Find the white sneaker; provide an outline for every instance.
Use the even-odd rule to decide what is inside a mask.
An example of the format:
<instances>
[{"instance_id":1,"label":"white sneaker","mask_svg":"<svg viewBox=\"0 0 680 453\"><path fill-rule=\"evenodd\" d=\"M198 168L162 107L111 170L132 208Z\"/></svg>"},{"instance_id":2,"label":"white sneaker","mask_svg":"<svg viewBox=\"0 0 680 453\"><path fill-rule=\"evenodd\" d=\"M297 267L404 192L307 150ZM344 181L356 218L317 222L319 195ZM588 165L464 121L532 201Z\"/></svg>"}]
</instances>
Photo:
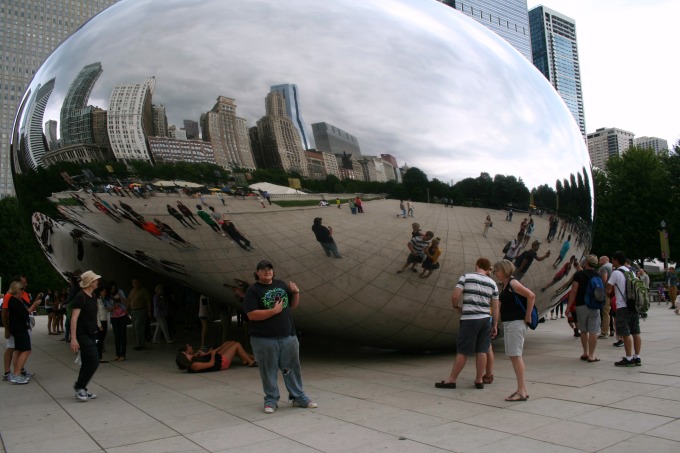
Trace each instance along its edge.
<instances>
[{"instance_id":1,"label":"white sneaker","mask_svg":"<svg viewBox=\"0 0 680 453\"><path fill-rule=\"evenodd\" d=\"M268 405L264 407L264 413L269 414L271 414L275 412L275 407L273 407Z\"/></svg>"},{"instance_id":2,"label":"white sneaker","mask_svg":"<svg viewBox=\"0 0 680 453\"><path fill-rule=\"evenodd\" d=\"M75 397L80 400L82 401L86 401L90 399L94 399L97 397L96 394L90 393L88 393L86 389L80 389L76 391L76 393Z\"/></svg>"},{"instance_id":3,"label":"white sneaker","mask_svg":"<svg viewBox=\"0 0 680 453\"><path fill-rule=\"evenodd\" d=\"M21 384L19 385L27 384L29 383L29 379L23 376L19 375L14 375L10 378L10 382L11 382L15 384Z\"/></svg>"},{"instance_id":4,"label":"white sneaker","mask_svg":"<svg viewBox=\"0 0 680 453\"><path fill-rule=\"evenodd\" d=\"M305 408L317 408L318 404L312 401L311 400L307 402L307 404L303 406L302 404L297 401L298 400L293 399L288 402L294 406Z\"/></svg>"}]
</instances>

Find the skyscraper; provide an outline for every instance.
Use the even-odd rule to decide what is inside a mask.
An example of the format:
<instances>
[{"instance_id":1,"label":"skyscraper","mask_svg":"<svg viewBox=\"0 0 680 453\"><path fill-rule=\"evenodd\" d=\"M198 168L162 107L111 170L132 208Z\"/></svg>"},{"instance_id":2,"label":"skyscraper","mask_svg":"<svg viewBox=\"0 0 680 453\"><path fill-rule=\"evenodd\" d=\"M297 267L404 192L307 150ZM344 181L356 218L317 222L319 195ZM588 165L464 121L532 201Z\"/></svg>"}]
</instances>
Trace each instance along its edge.
<instances>
[{"instance_id":1,"label":"skyscraper","mask_svg":"<svg viewBox=\"0 0 680 453\"><path fill-rule=\"evenodd\" d=\"M620 156L634 143L634 133L616 128L599 128L593 133L587 134L587 143L591 161L592 167L603 169L608 159L613 156Z\"/></svg>"},{"instance_id":2,"label":"skyscraper","mask_svg":"<svg viewBox=\"0 0 680 453\"><path fill-rule=\"evenodd\" d=\"M16 111L22 99L22 95L35 72L47 56L67 37L89 19L107 7L117 2L116 0L0 0L1 19L3 32L0 36L0 56L3 64L0 65L0 122L0 198L14 194L9 156L10 137Z\"/></svg>"},{"instance_id":3,"label":"skyscraper","mask_svg":"<svg viewBox=\"0 0 680 453\"><path fill-rule=\"evenodd\" d=\"M656 137L652 137L642 136L644 137L634 138L634 145L641 148L649 149L653 150L657 154L664 150L669 150L668 144L667 140Z\"/></svg>"},{"instance_id":4,"label":"skyscraper","mask_svg":"<svg viewBox=\"0 0 680 453\"><path fill-rule=\"evenodd\" d=\"M42 164L42 158L48 150L46 145L47 143L43 131L43 117L46 106L55 84L55 79L53 78L43 85L38 85L35 92L33 93L27 106L26 122L22 126L24 136L27 137L26 143L20 143L20 152L26 169L31 168L35 170ZM28 126L28 133L24 130Z\"/></svg>"},{"instance_id":5,"label":"skyscraper","mask_svg":"<svg viewBox=\"0 0 680 453\"><path fill-rule=\"evenodd\" d=\"M543 6L539 6L529 11L533 63L544 75L558 92L572 114L584 138L586 138L586 130L580 70L575 21L564 15Z\"/></svg>"},{"instance_id":6,"label":"skyscraper","mask_svg":"<svg viewBox=\"0 0 680 453\"><path fill-rule=\"evenodd\" d=\"M293 120L287 115L284 98L279 92L271 92L266 96L265 103L266 115L257 121L257 149L260 154L257 158L258 163L262 162L266 168L279 168L288 171L294 171L305 177L309 176L306 156L303 149L300 135L295 127Z\"/></svg>"},{"instance_id":7,"label":"skyscraper","mask_svg":"<svg viewBox=\"0 0 680 453\"><path fill-rule=\"evenodd\" d=\"M111 96L109 110L107 116L107 125L111 148L116 159L126 162L136 160L154 162L147 146L147 137L153 135L153 123L152 96L155 85L155 77L150 77L143 83L115 85Z\"/></svg>"},{"instance_id":8,"label":"skyscraper","mask_svg":"<svg viewBox=\"0 0 680 453\"><path fill-rule=\"evenodd\" d=\"M357 138L351 134L343 130L325 122L311 124L317 150L334 154L341 154L345 153L355 158L361 156L361 152Z\"/></svg>"},{"instance_id":9,"label":"skyscraper","mask_svg":"<svg viewBox=\"0 0 680 453\"><path fill-rule=\"evenodd\" d=\"M100 62L95 62L82 68L70 86L61 108L60 119L61 141L64 146L76 144L93 144L94 140L92 130L92 107L87 105L90 94L97 80L103 71L102 67Z\"/></svg>"},{"instance_id":10,"label":"skyscraper","mask_svg":"<svg viewBox=\"0 0 680 453\"><path fill-rule=\"evenodd\" d=\"M234 99L223 96L219 96L212 110L202 115L201 120L203 131L203 140L208 141L212 144L216 164L226 169L237 167L241 168L252 169L256 168L246 124L246 120L236 116L237 105ZM189 129L185 129L187 139L189 136ZM198 123L194 132L198 136ZM183 124L187 125L187 119Z\"/></svg>"},{"instance_id":11,"label":"skyscraper","mask_svg":"<svg viewBox=\"0 0 680 453\"><path fill-rule=\"evenodd\" d=\"M300 109L300 102L298 88L296 84L279 84L271 87L270 92L281 94L285 102L286 113L293 122L300 135L300 136L304 149L310 149L313 147L310 141L306 128L306 124L303 119Z\"/></svg>"},{"instance_id":12,"label":"skyscraper","mask_svg":"<svg viewBox=\"0 0 680 453\"><path fill-rule=\"evenodd\" d=\"M532 61L532 43L530 37L529 19L527 13L527 0L466 0L462 1L456 0L437 0L447 5L462 12L496 33L509 43L530 61Z\"/></svg>"}]
</instances>

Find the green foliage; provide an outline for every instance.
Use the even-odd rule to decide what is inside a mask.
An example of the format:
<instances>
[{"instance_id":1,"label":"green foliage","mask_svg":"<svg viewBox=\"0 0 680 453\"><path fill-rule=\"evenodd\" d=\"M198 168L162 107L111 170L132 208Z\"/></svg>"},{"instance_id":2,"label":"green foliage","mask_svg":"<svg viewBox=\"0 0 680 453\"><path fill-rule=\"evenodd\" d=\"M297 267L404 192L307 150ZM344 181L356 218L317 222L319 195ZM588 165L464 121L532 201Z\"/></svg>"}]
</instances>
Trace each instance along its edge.
<instances>
[{"instance_id":1,"label":"green foliage","mask_svg":"<svg viewBox=\"0 0 680 453\"><path fill-rule=\"evenodd\" d=\"M668 229L672 233L680 226L678 211L669 201L673 192L669 189L675 183L677 191L677 173L673 182L670 169L676 164L672 157L660 158L651 150L632 147L621 157L613 157L608 160L604 171L595 173L596 215L594 245L594 249L601 253L609 254L617 250L623 250L629 258L637 260L660 257L659 229L661 220L668 222ZM671 233L671 251L680 252L676 236Z\"/></svg>"},{"instance_id":2,"label":"green foliage","mask_svg":"<svg viewBox=\"0 0 680 453\"><path fill-rule=\"evenodd\" d=\"M0 275L2 279L2 291L5 292L13 276L23 274L27 276L30 287L30 292L34 295L49 288L56 288L64 285L64 281L45 258L34 235L30 220L30 216L20 205L16 198L11 197L0 200L0 216L3 220L0 224L0 242L3 252L0 262Z\"/></svg>"},{"instance_id":3,"label":"green foliage","mask_svg":"<svg viewBox=\"0 0 680 453\"><path fill-rule=\"evenodd\" d=\"M412 167L407 170L403 176L403 189L404 191L403 198L423 202L427 201L427 197L428 179L425 173L416 167Z\"/></svg>"}]
</instances>

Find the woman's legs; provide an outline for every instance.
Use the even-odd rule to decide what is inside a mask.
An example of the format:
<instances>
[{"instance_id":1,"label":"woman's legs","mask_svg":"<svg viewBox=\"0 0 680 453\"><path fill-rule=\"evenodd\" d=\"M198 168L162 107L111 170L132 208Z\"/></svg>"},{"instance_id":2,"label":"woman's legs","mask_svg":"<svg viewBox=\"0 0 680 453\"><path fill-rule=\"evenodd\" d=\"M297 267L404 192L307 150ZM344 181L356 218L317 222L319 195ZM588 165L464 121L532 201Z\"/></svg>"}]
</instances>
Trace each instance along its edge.
<instances>
[{"instance_id":1,"label":"woman's legs","mask_svg":"<svg viewBox=\"0 0 680 453\"><path fill-rule=\"evenodd\" d=\"M48 315L48 323L47 321L48 333L50 335L56 333L56 329L55 316L54 312L50 312Z\"/></svg>"},{"instance_id":2,"label":"woman's legs","mask_svg":"<svg viewBox=\"0 0 680 453\"><path fill-rule=\"evenodd\" d=\"M528 394L525 383L525 366L523 362L522 356L516 356L514 357L510 357L511 362L513 366L514 371L516 375L517 383L517 389L516 391L517 395L527 398Z\"/></svg>"},{"instance_id":3,"label":"woman's legs","mask_svg":"<svg viewBox=\"0 0 680 453\"><path fill-rule=\"evenodd\" d=\"M483 378L483 383L490 384L493 380L493 369L494 365L495 357L493 349L492 344L489 344L489 349L487 353L486 368L485 376Z\"/></svg>"},{"instance_id":4,"label":"woman's legs","mask_svg":"<svg viewBox=\"0 0 680 453\"><path fill-rule=\"evenodd\" d=\"M207 331L208 328L207 319L204 318L200 320L201 322L201 348L204 348L206 343Z\"/></svg>"},{"instance_id":5,"label":"woman's legs","mask_svg":"<svg viewBox=\"0 0 680 453\"><path fill-rule=\"evenodd\" d=\"M227 342L220 346L220 348L216 351L231 361L237 355L242 362L242 363L249 366L255 362L254 357L250 355L244 350L242 346L239 342L231 341L232 342Z\"/></svg>"},{"instance_id":6,"label":"woman's legs","mask_svg":"<svg viewBox=\"0 0 680 453\"><path fill-rule=\"evenodd\" d=\"M155 332L153 338L153 343L159 343L161 334L162 333L167 343L171 342L170 336L168 330L168 326L166 317L160 315L157 319L157 323Z\"/></svg>"}]
</instances>

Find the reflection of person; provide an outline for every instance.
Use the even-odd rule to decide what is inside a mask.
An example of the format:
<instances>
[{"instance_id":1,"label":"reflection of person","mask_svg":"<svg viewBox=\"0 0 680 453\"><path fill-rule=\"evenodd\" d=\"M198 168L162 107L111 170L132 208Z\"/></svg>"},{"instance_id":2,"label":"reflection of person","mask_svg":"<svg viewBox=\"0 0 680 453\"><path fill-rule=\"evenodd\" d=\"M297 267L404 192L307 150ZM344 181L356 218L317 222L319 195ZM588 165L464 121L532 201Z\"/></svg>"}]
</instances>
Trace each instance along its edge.
<instances>
[{"instance_id":1,"label":"reflection of person","mask_svg":"<svg viewBox=\"0 0 680 453\"><path fill-rule=\"evenodd\" d=\"M434 385L438 388L456 388L456 380L466 363L468 356L476 356L476 369L475 388L480 389L484 388L483 378L486 370L487 355L491 341L497 334L497 328L499 317L499 296L496 284L487 274L491 268L489 260L485 258L479 258L476 263L475 272L465 274L460 277L451 297L453 308L461 313L460 326L457 338L457 353L451 373L447 379ZM488 322L491 316L492 322Z\"/></svg>"},{"instance_id":2,"label":"reflection of person","mask_svg":"<svg viewBox=\"0 0 680 453\"><path fill-rule=\"evenodd\" d=\"M299 290L295 282L289 282L288 286L282 280L275 280L272 262L264 260L257 263L255 276L257 280L246 292L244 308L250 321L250 337L255 358L258 362L264 393L264 412L270 414L275 412L280 396L277 381L278 369L282 371L284 383L289 393L290 401L295 405L306 408L314 408L318 406L305 393L303 389L299 356L299 345L291 311L299 306L300 299Z\"/></svg>"},{"instance_id":3,"label":"reflection of person","mask_svg":"<svg viewBox=\"0 0 680 453\"><path fill-rule=\"evenodd\" d=\"M235 242L242 248L248 251L252 251L253 249L249 240L239 231L231 220L228 217L227 219L225 214L222 214L222 220L223 222L221 226L223 231Z\"/></svg>"},{"instance_id":4,"label":"reflection of person","mask_svg":"<svg viewBox=\"0 0 680 453\"><path fill-rule=\"evenodd\" d=\"M505 350L511 361L517 379L517 389L504 400L509 401L526 401L529 397L525 382L525 367L522 356L525 336L527 329L527 325L531 320L531 314L535 301L535 295L512 276L515 269L513 264L507 260L501 260L494 265L495 277L503 283L503 289L500 295L500 313L503 323ZM518 295L526 299L525 305L520 306Z\"/></svg>"},{"instance_id":5,"label":"reflection of person","mask_svg":"<svg viewBox=\"0 0 680 453\"><path fill-rule=\"evenodd\" d=\"M199 223L195 218L193 214L181 201L177 200L177 206L179 210L192 224L199 225Z\"/></svg>"},{"instance_id":6,"label":"reflection of person","mask_svg":"<svg viewBox=\"0 0 680 453\"><path fill-rule=\"evenodd\" d=\"M570 248L571 235L569 235L567 239L563 244L560 250L558 258L556 260L553 265L553 268L557 268L557 267L564 259Z\"/></svg>"},{"instance_id":7,"label":"reflection of person","mask_svg":"<svg viewBox=\"0 0 680 453\"><path fill-rule=\"evenodd\" d=\"M492 225L492 221L490 215L487 215L485 220L484 223L484 228L483 235L486 239L490 226Z\"/></svg>"},{"instance_id":8,"label":"reflection of person","mask_svg":"<svg viewBox=\"0 0 680 453\"><path fill-rule=\"evenodd\" d=\"M400 214L397 214L397 217L402 216L402 218L406 218L406 208L403 200L400 200L399 208L400 212Z\"/></svg>"},{"instance_id":9,"label":"reflection of person","mask_svg":"<svg viewBox=\"0 0 680 453\"><path fill-rule=\"evenodd\" d=\"M423 269L420 275L420 278L426 278L430 276L434 270L440 267L438 260L442 252L440 248L439 249L440 238L434 238L429 246L424 249L425 258L422 264Z\"/></svg>"},{"instance_id":10,"label":"reflection of person","mask_svg":"<svg viewBox=\"0 0 680 453\"><path fill-rule=\"evenodd\" d=\"M568 262L564 264L560 270L556 273L551 281L541 288L541 292L545 292L548 288L552 286L561 280L567 275L568 275L571 270L572 265L576 262L576 257L572 256Z\"/></svg>"},{"instance_id":11,"label":"reflection of person","mask_svg":"<svg viewBox=\"0 0 680 453\"><path fill-rule=\"evenodd\" d=\"M675 271L675 267L669 267L668 271L664 273L664 279L668 289L671 305L670 309L677 309L676 302L678 288L677 290L678 282L678 276Z\"/></svg>"},{"instance_id":12,"label":"reflection of person","mask_svg":"<svg viewBox=\"0 0 680 453\"><path fill-rule=\"evenodd\" d=\"M194 229L184 218L184 216L174 208L168 204L167 203L166 208L169 214L177 220L183 225L190 228ZM191 215L190 211L189 212Z\"/></svg>"},{"instance_id":13,"label":"reflection of person","mask_svg":"<svg viewBox=\"0 0 680 453\"><path fill-rule=\"evenodd\" d=\"M160 343L161 335L162 334L168 344L173 343L173 341L170 337L167 320L168 314L168 306L164 292L163 285L158 284L155 289L155 294L153 297L153 307L154 315L157 323L153 338L153 343Z\"/></svg>"},{"instance_id":14,"label":"reflection of person","mask_svg":"<svg viewBox=\"0 0 680 453\"><path fill-rule=\"evenodd\" d=\"M364 212L363 208L363 204L361 199L358 195L355 199L355 206L357 210L358 213L362 213Z\"/></svg>"},{"instance_id":15,"label":"reflection of person","mask_svg":"<svg viewBox=\"0 0 680 453\"><path fill-rule=\"evenodd\" d=\"M77 380L74 385L75 397L82 401L97 398L95 394L88 392L87 386L99 366L99 357L96 344L96 340L98 332L97 319L97 303L94 293L99 284L100 276L91 271L86 271L81 276L79 285L81 289L76 295L73 301L73 308L71 318L71 340L70 344L71 350L74 354L80 352L81 366Z\"/></svg>"},{"instance_id":16,"label":"reflection of person","mask_svg":"<svg viewBox=\"0 0 680 453\"><path fill-rule=\"evenodd\" d=\"M407 204L408 216L413 217L414 217L414 206L410 199L408 201L407 199Z\"/></svg>"},{"instance_id":17,"label":"reflection of person","mask_svg":"<svg viewBox=\"0 0 680 453\"><path fill-rule=\"evenodd\" d=\"M430 242L434 235L432 231L427 231L424 236L413 236L411 240L407 245L410 252L406 262L401 269L397 271L397 275L401 273L411 264L411 271L417 273L416 266L417 264L422 263L425 257L424 251L426 247L428 247Z\"/></svg>"},{"instance_id":18,"label":"reflection of person","mask_svg":"<svg viewBox=\"0 0 680 453\"><path fill-rule=\"evenodd\" d=\"M222 371L229 368L234 357L238 356L244 365L251 367L257 367L258 365L253 356L247 353L239 342L235 341L227 341L217 348L204 352L196 352L191 345L187 344L179 349L175 359L176 364L180 370L186 370L190 373L194 373L218 371Z\"/></svg>"},{"instance_id":19,"label":"reflection of person","mask_svg":"<svg viewBox=\"0 0 680 453\"><path fill-rule=\"evenodd\" d=\"M222 233L219 228L217 223L213 220L210 214L203 210L201 205L196 205L197 215L209 226L210 226L213 231L223 236L226 236L226 234Z\"/></svg>"},{"instance_id":20,"label":"reflection of person","mask_svg":"<svg viewBox=\"0 0 680 453\"><path fill-rule=\"evenodd\" d=\"M321 245L325 253L329 258L332 254L336 258L342 258L339 252L336 244L332 236L332 227L326 227L321 224L322 218L318 217L313 220L312 230L315 235L316 239Z\"/></svg>"},{"instance_id":21,"label":"reflection of person","mask_svg":"<svg viewBox=\"0 0 680 453\"><path fill-rule=\"evenodd\" d=\"M542 261L550 256L551 251L549 250L540 258L537 253L540 246L541 242L536 239L532 244L532 248L524 252L516 258L515 263L516 267L514 275L514 278L520 280L528 270L534 260L538 261Z\"/></svg>"}]
</instances>

